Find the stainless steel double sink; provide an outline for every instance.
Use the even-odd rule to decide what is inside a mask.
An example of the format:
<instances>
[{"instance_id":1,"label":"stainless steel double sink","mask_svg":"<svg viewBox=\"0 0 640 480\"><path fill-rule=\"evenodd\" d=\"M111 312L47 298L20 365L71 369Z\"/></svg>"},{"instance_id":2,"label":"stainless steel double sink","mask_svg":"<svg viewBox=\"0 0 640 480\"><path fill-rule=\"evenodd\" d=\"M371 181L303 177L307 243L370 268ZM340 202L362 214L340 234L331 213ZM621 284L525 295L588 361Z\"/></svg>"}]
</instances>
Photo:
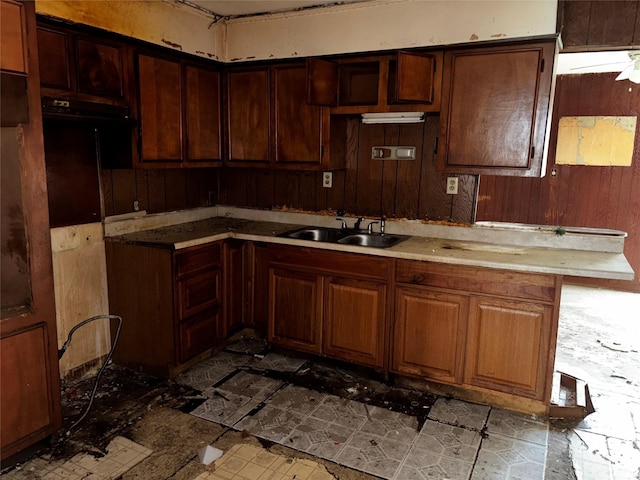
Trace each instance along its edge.
<instances>
[{"instance_id":1,"label":"stainless steel double sink","mask_svg":"<svg viewBox=\"0 0 640 480\"><path fill-rule=\"evenodd\" d=\"M303 228L285 232L279 235L281 237L320 242L369 247L382 248L389 248L411 237L408 236L392 234L370 233L365 230L346 228L337 228L309 226Z\"/></svg>"}]
</instances>

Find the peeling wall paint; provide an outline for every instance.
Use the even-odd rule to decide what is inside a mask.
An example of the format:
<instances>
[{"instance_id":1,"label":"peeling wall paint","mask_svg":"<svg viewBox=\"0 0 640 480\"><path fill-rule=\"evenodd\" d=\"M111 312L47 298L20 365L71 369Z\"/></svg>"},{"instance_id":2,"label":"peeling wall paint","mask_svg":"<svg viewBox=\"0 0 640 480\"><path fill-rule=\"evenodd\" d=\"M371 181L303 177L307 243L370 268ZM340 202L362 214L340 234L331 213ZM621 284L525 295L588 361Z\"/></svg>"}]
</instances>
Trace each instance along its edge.
<instances>
[{"instance_id":1,"label":"peeling wall paint","mask_svg":"<svg viewBox=\"0 0 640 480\"><path fill-rule=\"evenodd\" d=\"M215 23L201 11L181 4L166 1L50 0L37 0L36 5L37 13L85 24L203 57L228 62L299 57L441 45L554 34L556 26L557 0L374 0L299 11L232 19Z\"/></svg>"},{"instance_id":2,"label":"peeling wall paint","mask_svg":"<svg viewBox=\"0 0 640 480\"><path fill-rule=\"evenodd\" d=\"M463 0L454 1L440 0L375 0L370 2L348 4L326 8L229 20L227 24L227 47L225 58L231 61L243 61L249 59L285 58L453 44L480 41L554 34L556 27L557 0Z\"/></svg>"},{"instance_id":3,"label":"peeling wall paint","mask_svg":"<svg viewBox=\"0 0 640 480\"><path fill-rule=\"evenodd\" d=\"M631 166L632 162L637 122L637 116L581 116L579 117L564 117L559 120L556 159L556 164L575 165L604 166Z\"/></svg>"},{"instance_id":4,"label":"peeling wall paint","mask_svg":"<svg viewBox=\"0 0 640 480\"><path fill-rule=\"evenodd\" d=\"M217 60L222 57L225 50L225 25L220 23L212 25L213 20L200 11L178 4L155 0L139 1L121 0L117 1L101 0L37 0L36 5L36 13L91 26L190 54Z\"/></svg>"}]
</instances>

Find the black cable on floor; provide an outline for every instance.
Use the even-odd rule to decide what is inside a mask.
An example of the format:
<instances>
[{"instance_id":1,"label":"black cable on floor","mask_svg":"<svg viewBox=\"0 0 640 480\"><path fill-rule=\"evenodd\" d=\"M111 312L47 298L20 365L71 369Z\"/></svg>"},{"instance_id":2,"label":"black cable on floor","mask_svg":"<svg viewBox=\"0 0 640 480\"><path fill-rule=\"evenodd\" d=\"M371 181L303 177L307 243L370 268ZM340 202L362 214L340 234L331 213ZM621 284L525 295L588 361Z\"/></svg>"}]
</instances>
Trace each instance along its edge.
<instances>
[{"instance_id":1,"label":"black cable on floor","mask_svg":"<svg viewBox=\"0 0 640 480\"><path fill-rule=\"evenodd\" d=\"M71 430L79 424L88 414L95 398L100 378L110 361L118 341L122 324L122 319L120 316L106 314L108 315L100 315L89 318L81 322L72 328L69 333L67 339L58 353L58 359L61 359L70 344L73 333L79 328L98 319L113 319L118 320L118 325L114 336L112 342L111 348L101 368L96 376L93 389L87 407L83 413L69 428L66 433L67 437L70 434Z\"/></svg>"}]
</instances>

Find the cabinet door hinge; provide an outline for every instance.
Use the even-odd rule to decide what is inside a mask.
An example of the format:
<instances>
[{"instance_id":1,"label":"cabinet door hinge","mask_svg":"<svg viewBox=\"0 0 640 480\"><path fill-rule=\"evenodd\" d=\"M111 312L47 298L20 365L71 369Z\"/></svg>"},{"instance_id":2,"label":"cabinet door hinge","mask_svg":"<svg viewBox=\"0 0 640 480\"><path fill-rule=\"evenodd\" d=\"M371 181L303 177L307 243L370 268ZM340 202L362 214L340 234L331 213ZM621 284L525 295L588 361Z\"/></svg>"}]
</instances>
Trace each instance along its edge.
<instances>
[{"instance_id":1,"label":"cabinet door hinge","mask_svg":"<svg viewBox=\"0 0 640 480\"><path fill-rule=\"evenodd\" d=\"M434 147L433 154L437 156L438 148L439 137L435 137Z\"/></svg>"},{"instance_id":2,"label":"cabinet door hinge","mask_svg":"<svg viewBox=\"0 0 640 480\"><path fill-rule=\"evenodd\" d=\"M544 72L545 65L545 61L544 57L541 61L541 65L540 69L541 73Z\"/></svg>"},{"instance_id":3,"label":"cabinet door hinge","mask_svg":"<svg viewBox=\"0 0 640 480\"><path fill-rule=\"evenodd\" d=\"M531 158L533 159L535 155L535 146L532 146L531 149Z\"/></svg>"}]
</instances>

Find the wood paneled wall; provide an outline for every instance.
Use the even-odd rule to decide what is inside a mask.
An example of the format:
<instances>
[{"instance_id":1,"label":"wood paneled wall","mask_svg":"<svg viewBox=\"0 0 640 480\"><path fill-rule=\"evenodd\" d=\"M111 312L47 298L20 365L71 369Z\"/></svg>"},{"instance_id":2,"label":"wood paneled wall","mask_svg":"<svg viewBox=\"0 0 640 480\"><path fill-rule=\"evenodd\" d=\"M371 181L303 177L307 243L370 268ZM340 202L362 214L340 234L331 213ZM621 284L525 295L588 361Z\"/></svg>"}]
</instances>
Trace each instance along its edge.
<instances>
[{"instance_id":1,"label":"wood paneled wall","mask_svg":"<svg viewBox=\"0 0 640 480\"><path fill-rule=\"evenodd\" d=\"M446 195L446 176L435 172L435 147L439 120L437 116L428 116L424 123L403 125L362 125L358 118L332 117L332 124L342 128L332 128L331 149L346 141L346 148L334 148L346 152L346 169L333 172L333 188L322 187L322 172L275 171L248 169L221 169L220 203L231 205L264 208L285 207L312 211L341 210L359 216L379 216L383 214L390 218L426 219L470 223L473 218L477 185L477 176L459 176L459 195ZM371 159L371 147L383 145L416 146L416 161L384 161Z\"/></svg>"},{"instance_id":2,"label":"wood paneled wall","mask_svg":"<svg viewBox=\"0 0 640 480\"><path fill-rule=\"evenodd\" d=\"M218 191L219 169L171 169L141 170L127 169L101 170L101 183L105 217L134 211L134 201L138 201L139 210L145 210L149 213L157 213L212 205L218 203Z\"/></svg>"},{"instance_id":3,"label":"wood paneled wall","mask_svg":"<svg viewBox=\"0 0 640 480\"><path fill-rule=\"evenodd\" d=\"M560 0L558 14L559 29L563 42L563 51L606 50L636 45L640 45L640 0Z\"/></svg>"},{"instance_id":4,"label":"wood paneled wall","mask_svg":"<svg viewBox=\"0 0 640 480\"><path fill-rule=\"evenodd\" d=\"M473 218L477 188L477 176L459 175L459 195L446 195L446 175L435 172L435 147L437 140L438 116L428 116L425 123L405 125L363 125L355 118L336 117L331 121L339 127L332 130L332 148L339 152L346 152L346 169L333 172L333 188L322 188L322 172L276 170L264 170L249 168L138 170L127 169L101 170L101 176L105 214L109 216L133 211L133 201L138 200L140 210L156 213L219 203L229 205L268 209L285 207L310 211L341 210L359 216L379 216L383 214L390 218L422 219L471 223ZM415 146L417 159L412 161L383 161L370 159L372 146L395 145Z\"/></svg>"},{"instance_id":5,"label":"wood paneled wall","mask_svg":"<svg viewBox=\"0 0 640 480\"><path fill-rule=\"evenodd\" d=\"M625 243L625 255L636 273L635 281L594 281L575 278L571 280L579 283L640 292L640 129L636 130L632 167L603 167L558 165L554 163L558 121L562 116L626 116L640 116L640 86L627 81L615 81L616 73L566 76L559 76L557 80L553 120L546 177L538 179L482 176L480 182L476 220L503 221L550 225L579 226L622 230L628 233Z\"/></svg>"}]
</instances>

